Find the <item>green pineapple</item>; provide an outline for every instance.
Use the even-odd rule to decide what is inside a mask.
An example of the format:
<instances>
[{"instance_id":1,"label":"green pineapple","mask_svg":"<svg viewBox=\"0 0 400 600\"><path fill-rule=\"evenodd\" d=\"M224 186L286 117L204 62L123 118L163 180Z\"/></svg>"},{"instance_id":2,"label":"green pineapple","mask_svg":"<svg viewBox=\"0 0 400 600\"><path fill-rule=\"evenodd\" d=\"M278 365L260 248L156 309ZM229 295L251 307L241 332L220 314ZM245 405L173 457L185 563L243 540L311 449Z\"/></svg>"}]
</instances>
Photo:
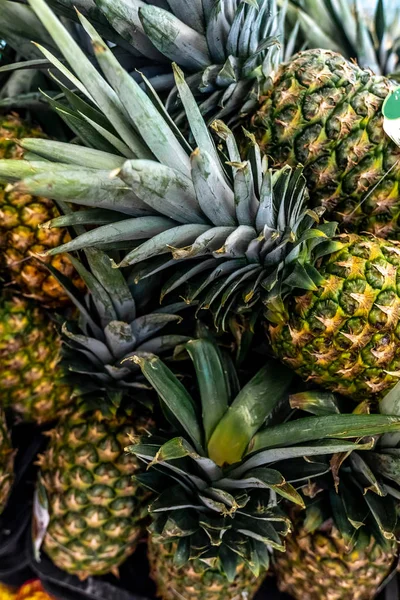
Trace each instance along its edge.
<instances>
[{"instance_id":1,"label":"green pineapple","mask_svg":"<svg viewBox=\"0 0 400 600\"><path fill-rule=\"evenodd\" d=\"M0 184L0 267L22 291L26 295L46 306L53 307L62 306L68 303L68 297L63 289L42 263L34 258L46 250L70 239L68 232L64 229L49 231L38 227L60 213L53 202L43 197L33 197L28 194L19 194L7 190L5 184ZM16 140L22 137L40 137L43 133L40 128L31 126L24 122L15 114L0 116L0 158L21 159L24 155L23 150L17 145ZM77 285L82 285L68 258L60 255L56 260L46 260Z\"/></svg>"},{"instance_id":2,"label":"green pineapple","mask_svg":"<svg viewBox=\"0 0 400 600\"><path fill-rule=\"evenodd\" d=\"M22 297L3 292L0 302L0 351L1 373L0 406L4 409L11 409L17 420L42 424L55 420L59 414L71 401L72 390L64 381L61 366L61 337L46 313L31 301Z\"/></svg>"},{"instance_id":3,"label":"green pineapple","mask_svg":"<svg viewBox=\"0 0 400 600\"><path fill-rule=\"evenodd\" d=\"M89 269L72 256L71 261L90 292L83 300L77 289L67 286L71 298L80 312L79 318L68 320L63 327L65 349L60 370L65 372L74 391L75 407L66 410L50 436L50 445L40 461L37 512L38 532L36 547L41 546L59 568L82 579L111 572L117 574L119 565L134 551L144 531L144 518L147 514L146 495L131 481L138 468L136 459L124 455L124 449L135 435L143 435L155 426L149 410L153 399L138 366L128 360L131 355L140 356L150 351L169 355L177 344L188 341L189 337L178 334L181 318L176 314L183 306L182 302L148 314L139 311L136 300L121 272L112 269L110 260L101 250L87 250L86 255ZM172 323L176 325L171 335L165 328ZM141 291L151 293L150 287Z\"/></svg>"},{"instance_id":4,"label":"green pineapple","mask_svg":"<svg viewBox=\"0 0 400 600\"><path fill-rule=\"evenodd\" d=\"M209 339L191 340L185 347L194 365L199 393L194 389L191 394L161 360L151 355L133 358L140 366L145 376L157 392L175 430L167 437L144 437L126 449L145 463L146 467L137 479L157 495L149 507L151 517L149 554L152 571L160 596L165 600L178 596L206 600L251 597L269 567L269 549L284 551L284 539L290 528L290 523L280 507L279 498L300 506L304 504L289 480L303 481L327 472L326 463L314 463L311 457L355 450L370 448L370 443L356 444L336 437L354 438L356 430L361 437L382 430L378 422L387 430L389 420L394 431L399 427L398 418L381 415L335 415L308 417L280 424L277 415L287 399L286 394L291 382L291 374L272 360L242 387L239 382L233 365ZM287 478L282 476L281 469L292 469Z\"/></svg>"},{"instance_id":5,"label":"green pineapple","mask_svg":"<svg viewBox=\"0 0 400 600\"><path fill-rule=\"evenodd\" d=\"M62 50L81 77L95 73L107 93L101 97L105 117L118 128L121 138L113 141L115 148L138 157L127 160L115 153L43 140L23 140L24 147L45 158L57 159L52 171L24 161L0 162L0 173L11 180L26 177L13 187L18 191L41 193L51 188L51 197L85 204L86 210L54 220L52 226L85 222L101 225L50 251L50 255L95 246L123 245L132 248L118 265L123 267L134 266L134 279L144 282L151 276L168 277L161 290L161 297L185 285L182 293L187 303L197 303L199 309L211 309L217 327L232 330L236 337L240 337L237 315L251 313L253 330L258 317L264 321L275 353L308 380L351 397L380 397L397 382L399 376L398 311L399 298L396 289L398 246L366 236L335 237L335 225L320 222L322 209L309 210L309 198L302 169L286 166L276 171L270 169L253 136L249 135L249 153L244 161L232 132L220 121L214 122L214 129L221 139L221 149L228 159L221 159L193 97L179 69L175 67L176 83L197 147L192 149L163 113L153 91L153 101L124 70L87 21L81 17L92 38L99 63L125 111L117 115L107 105L108 94L115 93L82 54L61 24L41 0L32 0L38 13L59 41ZM116 167L111 176L103 170L105 162ZM36 172L27 178L27 168Z\"/></svg>"},{"instance_id":6,"label":"green pineapple","mask_svg":"<svg viewBox=\"0 0 400 600\"><path fill-rule=\"evenodd\" d=\"M190 597L196 600L217 600L229 597L230 600L241 600L245 598L250 598L257 589L262 581L254 576L249 568L242 564L237 567L235 580L228 585L225 575L215 568L205 569L201 560L194 560L184 567L178 567L175 563L175 557L177 549L177 543L163 544L154 542L150 539L148 543L148 556L150 564L150 575L157 584L157 594L164 600L175 600L179 593L184 597Z\"/></svg>"},{"instance_id":7,"label":"green pineapple","mask_svg":"<svg viewBox=\"0 0 400 600\"><path fill-rule=\"evenodd\" d=\"M388 240L398 237L399 195L398 147L383 132L381 108L386 96L396 88L395 83L381 76L375 76L331 51L316 49L302 52L280 67L274 79L273 85L263 98L262 104L251 120L251 127L260 143L262 149L273 156L276 166L302 163L312 203L326 208L326 214L340 222L343 228L355 231L369 231Z\"/></svg>"},{"instance_id":8,"label":"green pineapple","mask_svg":"<svg viewBox=\"0 0 400 600\"><path fill-rule=\"evenodd\" d=\"M333 455L330 464L332 471L315 482L305 486L303 492L307 506L306 512L292 511L294 531L287 539L285 555L276 555L275 568L281 590L286 591L296 599L315 600L326 598L333 600L372 600L388 575L396 566L398 549L395 537L398 530L397 508L400 479L398 473L400 437L396 434L383 436L372 441L370 450ZM291 400L292 406L319 414L322 409L325 414L338 412L338 401L334 396L316 392L294 395ZM389 396L383 400L382 406L392 411L396 409ZM355 411L365 411L365 402Z\"/></svg>"},{"instance_id":9,"label":"green pineapple","mask_svg":"<svg viewBox=\"0 0 400 600\"><path fill-rule=\"evenodd\" d=\"M100 410L88 413L83 409L76 409L67 412L50 434L49 447L39 461L38 495L40 508L38 515L39 521L44 511L48 522L44 536L42 548L59 568L82 579L95 575L102 575L111 571L118 576L118 566L133 553L143 533L143 523L146 513L145 495L132 480L138 468L137 460L125 454L124 450L134 435L143 434L150 423L149 419L128 417L122 414L104 418Z\"/></svg>"},{"instance_id":10,"label":"green pineapple","mask_svg":"<svg viewBox=\"0 0 400 600\"><path fill-rule=\"evenodd\" d=\"M277 557L275 569L278 575L278 583L280 590L289 593L294 599L317 600L324 598L328 600L371 600L376 597L377 590L394 565L396 551L395 544L386 543L384 547L377 543L374 538L361 534L356 545L348 546L331 517L323 521L323 512L312 505L305 515L299 513L294 519L294 533L287 539L285 555Z\"/></svg>"},{"instance_id":11,"label":"green pineapple","mask_svg":"<svg viewBox=\"0 0 400 600\"><path fill-rule=\"evenodd\" d=\"M7 425L4 412L0 409L0 514L3 512L10 494L14 479L14 452L12 446L11 437Z\"/></svg>"}]
</instances>

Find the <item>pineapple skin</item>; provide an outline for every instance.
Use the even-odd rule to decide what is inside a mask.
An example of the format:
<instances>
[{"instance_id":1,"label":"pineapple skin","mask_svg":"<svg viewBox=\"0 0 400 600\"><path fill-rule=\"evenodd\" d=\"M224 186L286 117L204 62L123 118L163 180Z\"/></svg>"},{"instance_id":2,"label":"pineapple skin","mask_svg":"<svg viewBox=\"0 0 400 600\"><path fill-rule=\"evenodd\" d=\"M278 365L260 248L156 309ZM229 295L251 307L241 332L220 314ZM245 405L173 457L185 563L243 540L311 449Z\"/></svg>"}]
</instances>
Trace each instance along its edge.
<instances>
[{"instance_id":1,"label":"pineapple skin","mask_svg":"<svg viewBox=\"0 0 400 600\"><path fill-rule=\"evenodd\" d=\"M255 133L262 149L275 161L277 166L303 164L313 206L325 206L328 220L337 220L345 230L359 232L367 231L386 239L400 238L400 166L394 166L400 157L400 149L384 134L381 110L384 98L398 85L387 78L375 75L329 50L315 49L300 52L290 61L280 67L266 96L262 98L259 110L253 116L248 128ZM374 187L385 174L385 179L372 191Z\"/></svg>"},{"instance_id":2,"label":"pineapple skin","mask_svg":"<svg viewBox=\"0 0 400 600\"><path fill-rule=\"evenodd\" d=\"M143 533L144 518L147 514L146 494L132 480L139 467L136 459L125 453L124 449L130 443L131 437L150 425L147 419L137 419L134 426L126 417L112 417L106 421L98 411L89 415L79 411L66 413L53 431L49 433L51 440L46 453L39 458L40 469L39 482L45 488L49 505L50 519L42 548L59 568L84 580L91 575L101 575L111 572L118 576L118 566L133 553Z\"/></svg>"},{"instance_id":3,"label":"pineapple skin","mask_svg":"<svg viewBox=\"0 0 400 600\"><path fill-rule=\"evenodd\" d=\"M3 585L5 584L0 583L0 596L1 600L16 600L16 592L14 588L9 586Z\"/></svg>"},{"instance_id":4,"label":"pineapple skin","mask_svg":"<svg viewBox=\"0 0 400 600\"><path fill-rule=\"evenodd\" d=\"M296 600L372 600L375 596L379 586L389 572L393 564L396 552L394 547L392 552L385 552L372 537L367 546L361 549L349 550L337 529L328 521L318 530L313 533L309 533L298 523L294 531L286 540L286 551L275 558L275 571L277 575L279 589L290 594Z\"/></svg>"},{"instance_id":5,"label":"pineapple skin","mask_svg":"<svg viewBox=\"0 0 400 600\"><path fill-rule=\"evenodd\" d=\"M9 274L12 280L24 294L51 308L67 305L71 302L61 285L41 262L48 264L57 269L79 288L83 290L83 283L66 256L46 257L40 256L40 262L33 257L70 240L69 232L65 229L40 229L39 226L58 216L59 212L54 202L48 199L6 190L8 185L0 183L0 268ZM15 144L17 139L24 137L44 137L40 128L27 125L15 114L0 117L0 158L14 159L23 158L23 150Z\"/></svg>"},{"instance_id":6,"label":"pineapple skin","mask_svg":"<svg viewBox=\"0 0 400 600\"><path fill-rule=\"evenodd\" d=\"M8 429L4 413L2 409L0 409L0 514L2 513L7 503L12 487L14 480L14 458L15 454L12 447L10 433Z\"/></svg>"},{"instance_id":7,"label":"pineapple skin","mask_svg":"<svg viewBox=\"0 0 400 600\"><path fill-rule=\"evenodd\" d=\"M35 580L26 583L19 589L15 597L15 600L54 600L53 596L51 596L45 592L44 588L39 580Z\"/></svg>"},{"instance_id":8,"label":"pineapple skin","mask_svg":"<svg viewBox=\"0 0 400 600\"><path fill-rule=\"evenodd\" d=\"M41 424L53 421L72 400L72 390L63 383L63 370L60 366L61 356L61 338L45 313L34 303L20 296L10 296L0 301L0 355L1 371L0 404L3 408L13 410L17 420Z\"/></svg>"},{"instance_id":9,"label":"pineapple skin","mask_svg":"<svg viewBox=\"0 0 400 600\"><path fill-rule=\"evenodd\" d=\"M184 567L178 568L174 563L174 557L176 550L176 543L164 544L153 541L150 536L148 547L148 556L150 564L150 574L157 587L157 596L165 600L175 600L180 597L195 600L251 600L262 583L262 578L256 578L242 562L238 568L235 581L232 583L219 571L209 568L201 560L193 560Z\"/></svg>"},{"instance_id":10,"label":"pineapple skin","mask_svg":"<svg viewBox=\"0 0 400 600\"><path fill-rule=\"evenodd\" d=\"M291 294L285 302L285 315L279 324L267 324L268 332L274 354L306 380L357 400L365 397L378 399L397 383L400 369L400 245L395 242L388 242L371 237L352 234L344 234L337 237L344 245L336 252L323 258L317 268L324 280L316 291L307 292L297 297Z\"/></svg>"}]
</instances>

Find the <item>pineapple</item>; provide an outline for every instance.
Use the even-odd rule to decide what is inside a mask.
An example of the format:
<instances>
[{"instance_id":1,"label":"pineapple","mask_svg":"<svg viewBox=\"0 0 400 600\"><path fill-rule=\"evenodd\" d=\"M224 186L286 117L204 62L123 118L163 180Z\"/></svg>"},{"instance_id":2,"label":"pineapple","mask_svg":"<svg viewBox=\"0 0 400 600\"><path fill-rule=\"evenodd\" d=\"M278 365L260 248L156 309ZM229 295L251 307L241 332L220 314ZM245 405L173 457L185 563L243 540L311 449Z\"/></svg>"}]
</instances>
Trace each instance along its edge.
<instances>
[{"instance_id":1,"label":"pineapple","mask_svg":"<svg viewBox=\"0 0 400 600\"><path fill-rule=\"evenodd\" d=\"M194 560L184 567L178 567L175 563L175 557L177 549L177 543L165 544L154 543L150 538L148 545L148 556L150 564L150 575L157 585L157 595L164 600L174 600L178 597L189 597L195 600L211 600L218 599L243 600L243 598L251 598L253 593L257 590L261 582L254 576L249 568L243 564L239 565L233 582L227 585L226 576L217 569L210 568L205 570L204 565L201 560Z\"/></svg>"},{"instance_id":2,"label":"pineapple","mask_svg":"<svg viewBox=\"0 0 400 600\"><path fill-rule=\"evenodd\" d=\"M68 373L68 381L74 388L76 405L64 414L50 436L49 448L40 460L37 510L38 536L36 545L44 550L59 568L82 579L111 572L117 575L119 565L134 551L143 533L143 518L147 513L144 494L131 479L137 470L137 459L125 456L124 449L135 435L142 435L153 427L153 420L148 414L153 399L138 366L128 360L132 355L141 356L150 351L168 354L179 344L191 338L177 333L181 319L175 312L183 308L183 302L147 314L139 313L135 298L120 271L113 270L108 257L98 249L85 252L89 271L76 259L70 258L90 291L84 300L77 291L69 287L69 294L80 312L80 318L66 321L63 330L66 347L60 371ZM176 330L170 335L165 328L171 323L175 324ZM44 532L39 526L45 522Z\"/></svg>"},{"instance_id":3,"label":"pineapple","mask_svg":"<svg viewBox=\"0 0 400 600\"><path fill-rule=\"evenodd\" d=\"M38 481L39 515L46 511L48 523L44 537L42 548L59 568L83 579L93 575L102 575L111 571L118 576L118 566L133 553L142 534L142 520L146 512L144 502L145 494L138 489L132 478L137 470L137 461L123 452L133 435L143 433L149 423L148 419L132 419L123 415L104 418L100 411L88 412L77 409L66 413L50 434L50 445L39 461L40 469Z\"/></svg>"},{"instance_id":4,"label":"pineapple","mask_svg":"<svg viewBox=\"0 0 400 600\"><path fill-rule=\"evenodd\" d=\"M291 510L294 530L288 538L285 555L276 555L275 568L281 590L290 593L295 599L314 600L325 598L332 600L372 600L388 575L396 567L398 550L396 540L398 529L397 505L400 486L400 478L398 470L400 437L396 434L392 436L383 434L379 439L373 439L369 449L361 452L334 454L330 461L331 472L302 488L308 509L302 512ZM334 396L315 391L293 395L291 399L291 406L316 414L334 414L339 412L339 399ZM396 407L389 393L381 405L393 412ZM360 413L368 409L364 401L354 411Z\"/></svg>"},{"instance_id":5,"label":"pineapple","mask_svg":"<svg viewBox=\"0 0 400 600\"><path fill-rule=\"evenodd\" d=\"M376 597L377 590L394 565L396 551L394 544L387 543L383 548L373 537L360 535L358 543L351 547L346 543L331 518L315 526L314 520L317 508L306 512L306 516L299 514L295 520L294 533L287 538L286 553L276 559L275 570L278 575L278 583L280 590L288 593L296 600L319 600L323 598L327 600L371 600Z\"/></svg>"},{"instance_id":6,"label":"pineapple","mask_svg":"<svg viewBox=\"0 0 400 600\"><path fill-rule=\"evenodd\" d=\"M45 591L40 580L33 580L22 585L16 593L15 600L53 600L53 597L48 594Z\"/></svg>"},{"instance_id":7,"label":"pineapple","mask_svg":"<svg viewBox=\"0 0 400 600\"><path fill-rule=\"evenodd\" d=\"M176 597L188 597L201 600L252 597L269 567L269 548L284 551L284 539L291 525L276 499L283 498L296 505L303 506L303 502L290 482L290 477L299 481L322 474L309 457L369 448L370 443L358 445L346 440L326 440L325 437L354 437L356 430L361 436L379 432L374 421L382 423L385 432L389 419L395 431L399 426L399 419L382 415L335 415L308 417L276 425L270 423L273 413L276 422L280 407L287 402L287 394L292 378L290 372L272 360L241 388L234 366L209 339L196 339L184 345L195 367L199 396L192 395L166 365L156 356L133 357L159 396L174 429L168 438L142 437L126 449L145 463L146 468L136 479L158 495L148 508L151 516L149 555L152 571L161 597L166 600ZM279 470L293 466L292 475L285 479ZM322 463L322 473L327 473L326 465ZM302 461L294 464L297 456Z\"/></svg>"},{"instance_id":8,"label":"pineapple","mask_svg":"<svg viewBox=\"0 0 400 600\"><path fill-rule=\"evenodd\" d=\"M34 258L49 248L57 246L61 242L70 239L67 230L49 231L38 227L59 214L54 202L43 197L33 197L28 194L20 194L7 191L6 185L0 184L0 267L22 291L26 295L49 307L63 306L69 301L63 289L43 264ZM15 114L0 116L0 158L20 159L24 156L23 150L17 145L16 140L22 137L40 137L44 133L37 127L32 127L25 123ZM68 258L60 255L56 260L46 261L76 283L82 285Z\"/></svg>"},{"instance_id":9,"label":"pineapple","mask_svg":"<svg viewBox=\"0 0 400 600\"><path fill-rule=\"evenodd\" d=\"M53 421L58 415L59 411L70 403L72 392L69 386L64 383L62 370L60 366L61 358L61 338L54 325L40 308L31 301L20 296L3 293L0 303L0 351L1 373L0 406L13 411L17 420L41 424Z\"/></svg>"},{"instance_id":10,"label":"pineapple","mask_svg":"<svg viewBox=\"0 0 400 600\"><path fill-rule=\"evenodd\" d=\"M0 583L0 596L2 600L16 600L16 594L15 589L9 586L3 585L5 584Z\"/></svg>"},{"instance_id":11,"label":"pineapple","mask_svg":"<svg viewBox=\"0 0 400 600\"><path fill-rule=\"evenodd\" d=\"M331 51L318 49L301 52L279 68L271 88L263 98L262 104L251 120L251 127L260 143L261 148L273 157L276 166L303 163L312 204L325 207L327 216L339 221L344 229L356 231L368 231L383 238L395 239L399 232L399 171L397 163L400 155L400 150L383 132L381 108L385 98L396 88L396 84L381 76L375 76Z\"/></svg>"},{"instance_id":12,"label":"pineapple","mask_svg":"<svg viewBox=\"0 0 400 600\"><path fill-rule=\"evenodd\" d=\"M169 275L161 290L161 298L186 284L183 294L187 303L197 303L198 309L211 309L216 327L231 330L239 337L237 315L251 313L254 327L257 317L264 322L274 353L308 380L356 399L365 396L378 399L397 382L399 375L397 338L399 318L396 284L399 249L398 244L374 240L372 236L349 234L335 238L335 225L321 222L322 207L311 211L304 170L286 165L277 171L270 169L253 135L248 134L249 152L244 161L232 132L220 121L214 122L214 129L221 140L221 149L229 160L222 161L181 71L175 66L176 83L197 148L191 148L166 115L160 115L160 104L153 92L153 101L125 71L89 23L81 16L82 22L92 36L96 57L125 111L117 117L105 106L104 119L108 114L122 136L117 146L138 157L126 160L114 153L43 140L24 140L23 146L41 156L56 155L59 161L51 171L36 165L32 176L26 177L27 163L18 160L21 182L14 185L16 191L37 194L47 191L53 199L66 199L85 205L84 218L99 226L50 251L49 256L91 247L123 245L132 248L118 265L124 267L134 266L134 280L144 282L151 276ZM94 68L80 52L69 35L42 0L31 0L38 14L50 29L81 79ZM0 165L1 176L16 180L16 164L3 161ZM56 226L79 222L75 213L50 224ZM102 167L107 162L117 166L110 176ZM110 91L105 80L101 79L103 87Z\"/></svg>"},{"instance_id":13,"label":"pineapple","mask_svg":"<svg viewBox=\"0 0 400 600\"><path fill-rule=\"evenodd\" d=\"M14 478L14 452L12 446L10 434L7 427L5 416L2 410L0 408L0 514L3 512L10 494Z\"/></svg>"}]
</instances>

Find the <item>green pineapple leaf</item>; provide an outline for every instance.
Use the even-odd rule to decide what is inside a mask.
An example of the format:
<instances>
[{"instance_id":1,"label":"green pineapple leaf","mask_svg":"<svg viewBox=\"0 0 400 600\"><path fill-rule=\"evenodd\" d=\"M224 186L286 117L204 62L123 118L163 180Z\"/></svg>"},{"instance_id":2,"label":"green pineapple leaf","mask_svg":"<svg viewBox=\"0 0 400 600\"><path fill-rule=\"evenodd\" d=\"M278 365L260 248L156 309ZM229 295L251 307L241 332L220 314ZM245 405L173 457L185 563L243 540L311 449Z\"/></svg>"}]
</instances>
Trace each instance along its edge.
<instances>
[{"instance_id":1,"label":"green pineapple leaf","mask_svg":"<svg viewBox=\"0 0 400 600\"><path fill-rule=\"evenodd\" d=\"M268 428L256 434L249 445L248 453L264 450L268 448L283 446L290 444L307 442L327 437L340 438L344 439L348 438L368 436L400 431L400 418L395 416L373 415L336 414L322 417L309 417Z\"/></svg>"},{"instance_id":2,"label":"green pineapple leaf","mask_svg":"<svg viewBox=\"0 0 400 600\"><path fill-rule=\"evenodd\" d=\"M215 429L208 444L208 455L219 465L232 464L241 460L252 438L265 421L267 417L288 391L292 378L292 372L278 362L270 361L265 367L261 369L245 387L239 393Z\"/></svg>"},{"instance_id":3,"label":"green pineapple leaf","mask_svg":"<svg viewBox=\"0 0 400 600\"><path fill-rule=\"evenodd\" d=\"M320 391L305 391L290 396L289 400L291 408L302 410L311 413L316 416L326 416L332 414L339 414L340 412L336 396L333 393Z\"/></svg>"},{"instance_id":4,"label":"green pineapple leaf","mask_svg":"<svg viewBox=\"0 0 400 600\"><path fill-rule=\"evenodd\" d=\"M202 409L202 414L205 436L205 444L207 445L215 429L228 409L230 400L228 387L224 367L220 353L216 345L209 341L204 339L190 341L185 347L191 358L195 369L200 392Z\"/></svg>"},{"instance_id":5,"label":"green pineapple leaf","mask_svg":"<svg viewBox=\"0 0 400 600\"><path fill-rule=\"evenodd\" d=\"M171 411L182 427L189 435L198 453L204 456L204 451L202 448L202 441L203 433L200 428L196 412L195 402L181 383L168 367L159 359L159 358L150 355L148 358L140 357L134 357L134 361L139 365L143 373L159 395L162 401Z\"/></svg>"}]
</instances>

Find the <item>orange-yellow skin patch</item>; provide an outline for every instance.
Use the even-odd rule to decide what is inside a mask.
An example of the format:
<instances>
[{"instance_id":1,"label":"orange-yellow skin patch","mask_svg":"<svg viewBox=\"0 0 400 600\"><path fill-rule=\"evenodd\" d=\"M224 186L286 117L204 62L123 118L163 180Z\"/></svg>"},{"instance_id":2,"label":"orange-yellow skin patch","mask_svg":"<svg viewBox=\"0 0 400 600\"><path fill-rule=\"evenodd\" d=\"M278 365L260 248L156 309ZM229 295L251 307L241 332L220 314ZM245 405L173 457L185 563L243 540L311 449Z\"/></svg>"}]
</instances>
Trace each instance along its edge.
<instances>
[{"instance_id":1,"label":"orange-yellow skin patch","mask_svg":"<svg viewBox=\"0 0 400 600\"><path fill-rule=\"evenodd\" d=\"M54 600L54 598L45 592L41 583L38 579L34 581L28 582L21 587L18 592L16 596L12 596L10 597L16 600ZM2 596L0 600L3 600Z\"/></svg>"}]
</instances>

